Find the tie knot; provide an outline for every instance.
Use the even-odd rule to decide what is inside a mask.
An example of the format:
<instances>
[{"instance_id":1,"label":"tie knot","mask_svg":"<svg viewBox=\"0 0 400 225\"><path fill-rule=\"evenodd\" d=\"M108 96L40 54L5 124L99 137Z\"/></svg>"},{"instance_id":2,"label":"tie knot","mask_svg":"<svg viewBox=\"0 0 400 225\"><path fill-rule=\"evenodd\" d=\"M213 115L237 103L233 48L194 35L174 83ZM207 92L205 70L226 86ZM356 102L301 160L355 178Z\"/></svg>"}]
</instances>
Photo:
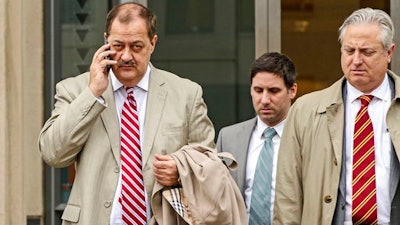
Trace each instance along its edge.
<instances>
[{"instance_id":1,"label":"tie knot","mask_svg":"<svg viewBox=\"0 0 400 225\"><path fill-rule=\"evenodd\" d=\"M363 95L359 97L360 101L361 101L361 105L365 107L369 105L370 101L372 100L374 96L372 95Z\"/></svg>"},{"instance_id":2,"label":"tie knot","mask_svg":"<svg viewBox=\"0 0 400 225\"><path fill-rule=\"evenodd\" d=\"M135 111L137 106L136 104L136 100L134 96L134 88L132 87L125 87L125 88L127 92L126 100L129 102L132 107L135 107Z\"/></svg>"},{"instance_id":3,"label":"tie knot","mask_svg":"<svg viewBox=\"0 0 400 225\"><path fill-rule=\"evenodd\" d=\"M127 95L133 95L134 89L133 87L125 87L126 91L127 91Z\"/></svg>"},{"instance_id":4,"label":"tie knot","mask_svg":"<svg viewBox=\"0 0 400 225\"><path fill-rule=\"evenodd\" d=\"M270 127L269 127L265 129L263 133L264 138L267 139L272 139L277 133L275 129Z\"/></svg>"}]
</instances>

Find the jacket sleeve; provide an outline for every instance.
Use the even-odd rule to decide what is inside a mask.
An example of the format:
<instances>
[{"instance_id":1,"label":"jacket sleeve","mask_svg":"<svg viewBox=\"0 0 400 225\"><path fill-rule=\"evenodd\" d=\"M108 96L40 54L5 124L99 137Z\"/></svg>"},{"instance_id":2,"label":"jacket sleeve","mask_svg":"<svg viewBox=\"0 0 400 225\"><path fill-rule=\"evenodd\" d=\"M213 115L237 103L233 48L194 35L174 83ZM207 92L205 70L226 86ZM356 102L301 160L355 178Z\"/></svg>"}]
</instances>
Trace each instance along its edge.
<instances>
[{"instance_id":1,"label":"jacket sleeve","mask_svg":"<svg viewBox=\"0 0 400 225\"><path fill-rule=\"evenodd\" d=\"M74 93L68 91L67 87L71 87L71 83L60 82L56 86L55 104L51 116L47 121L40 132L38 141L40 153L45 162L54 167L64 167L72 164L75 160L77 155L83 147L88 137L92 126L106 106L100 103L92 94L88 86L86 86L81 90Z\"/></svg>"},{"instance_id":2,"label":"jacket sleeve","mask_svg":"<svg viewBox=\"0 0 400 225\"><path fill-rule=\"evenodd\" d=\"M194 100L193 104L191 108L189 122L189 135L188 144L196 144L196 143L207 146L211 148L215 147L214 139L215 137L215 132L214 127L207 113L207 107L202 97L203 93L201 86L196 84L196 88L195 93Z\"/></svg>"}]
</instances>

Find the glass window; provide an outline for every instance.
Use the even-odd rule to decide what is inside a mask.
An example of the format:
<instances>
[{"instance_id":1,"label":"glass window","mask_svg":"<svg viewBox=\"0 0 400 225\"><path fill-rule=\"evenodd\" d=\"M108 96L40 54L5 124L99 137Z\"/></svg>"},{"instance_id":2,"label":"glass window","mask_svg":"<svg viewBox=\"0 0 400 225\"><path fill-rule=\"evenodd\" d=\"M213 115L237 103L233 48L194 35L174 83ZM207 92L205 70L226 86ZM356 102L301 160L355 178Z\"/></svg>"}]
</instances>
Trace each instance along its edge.
<instances>
[{"instance_id":1,"label":"glass window","mask_svg":"<svg viewBox=\"0 0 400 225\"><path fill-rule=\"evenodd\" d=\"M105 18L108 11L108 5L106 1L99 2L86 0L86 1L81 0L79 1L62 0L61 3L61 60L61 70L62 78L73 76L88 71L92 58L93 54L104 41L103 34L105 30Z\"/></svg>"},{"instance_id":2,"label":"glass window","mask_svg":"<svg viewBox=\"0 0 400 225\"><path fill-rule=\"evenodd\" d=\"M299 0L282 0L282 52L288 55L295 63L298 73L298 96L316 90L327 87L343 75L340 64L340 46L338 40L338 29L345 18L358 8L366 7L379 8L389 13L390 5L390 0L369 0L349 1L345 0L329 1Z\"/></svg>"},{"instance_id":3,"label":"glass window","mask_svg":"<svg viewBox=\"0 0 400 225\"><path fill-rule=\"evenodd\" d=\"M54 104L54 94L55 84L59 81L68 77L75 76L88 70L94 53L104 42L103 38L105 19L110 5L112 5L113 1L77 0L63 0L59 1L51 0L46 0L46 76L45 81L46 99L46 107L45 119L49 118ZM64 209L70 193L75 173L74 164L66 168L57 169L46 166L45 201L46 224L61 224L61 215Z\"/></svg>"},{"instance_id":4,"label":"glass window","mask_svg":"<svg viewBox=\"0 0 400 225\"><path fill-rule=\"evenodd\" d=\"M196 0L167 0L167 6L166 11L168 12L168 16L166 19L166 34L202 33L209 33L213 32L214 28L214 0L204 0L200 1Z\"/></svg>"},{"instance_id":5,"label":"glass window","mask_svg":"<svg viewBox=\"0 0 400 225\"><path fill-rule=\"evenodd\" d=\"M254 111L251 103L249 91L249 70L254 57L254 1L237 0L231 1L207 0L203 1L189 0L169 0L165 1L149 0L148 5L156 14L158 18L158 40L156 49L152 56L152 63L158 68L170 71L199 83L203 88L205 101L208 107L209 115L214 124L217 134L220 128L254 116Z\"/></svg>"}]
</instances>

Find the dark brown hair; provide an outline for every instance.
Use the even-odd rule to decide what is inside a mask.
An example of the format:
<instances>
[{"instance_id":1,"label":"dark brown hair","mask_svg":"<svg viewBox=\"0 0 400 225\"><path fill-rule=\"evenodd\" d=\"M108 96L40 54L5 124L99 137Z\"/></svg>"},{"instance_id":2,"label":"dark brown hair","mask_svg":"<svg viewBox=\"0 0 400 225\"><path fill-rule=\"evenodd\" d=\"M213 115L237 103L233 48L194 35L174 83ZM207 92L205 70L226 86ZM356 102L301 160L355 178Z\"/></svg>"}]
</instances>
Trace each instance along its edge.
<instances>
[{"instance_id":1,"label":"dark brown hair","mask_svg":"<svg viewBox=\"0 0 400 225\"><path fill-rule=\"evenodd\" d=\"M277 52L269 52L271 53L266 53L261 56L254 61L251 68L250 79L251 84L254 76L259 72L267 72L272 73L280 77L284 80L286 86L289 90L296 82L297 73L295 69L295 66L291 59L285 55Z\"/></svg>"},{"instance_id":2,"label":"dark brown hair","mask_svg":"<svg viewBox=\"0 0 400 225\"><path fill-rule=\"evenodd\" d=\"M156 29L157 21L156 15L146 7L138 3L132 2L129 2L117 5L112 8L107 15L105 27L106 29L106 34L109 36L112 23L117 18L119 22L123 23L127 23L131 21L136 17L138 17L145 20L147 25L147 29L150 40L153 38L156 33Z\"/></svg>"}]
</instances>

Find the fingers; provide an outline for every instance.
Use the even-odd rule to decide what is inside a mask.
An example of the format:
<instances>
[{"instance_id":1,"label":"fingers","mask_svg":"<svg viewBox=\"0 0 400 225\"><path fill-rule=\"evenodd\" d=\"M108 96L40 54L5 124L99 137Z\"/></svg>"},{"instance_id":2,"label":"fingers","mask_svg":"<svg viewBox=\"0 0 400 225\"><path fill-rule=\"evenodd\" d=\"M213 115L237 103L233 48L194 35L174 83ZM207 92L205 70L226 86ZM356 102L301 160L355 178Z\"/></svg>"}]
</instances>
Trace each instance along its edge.
<instances>
[{"instance_id":1,"label":"fingers","mask_svg":"<svg viewBox=\"0 0 400 225\"><path fill-rule=\"evenodd\" d=\"M117 63L116 61L111 59L113 57L110 57L116 53L114 50L110 50L110 44L106 44L102 46L95 52L95 53L92 60L92 63L91 68L93 65L93 69L97 69L102 70L104 71L108 64L109 65L114 65Z\"/></svg>"},{"instance_id":2,"label":"fingers","mask_svg":"<svg viewBox=\"0 0 400 225\"><path fill-rule=\"evenodd\" d=\"M167 155L160 155L156 154L155 157L155 159L153 163L153 166L155 170L160 171L168 170L172 170L176 169L176 163L174 159L171 156Z\"/></svg>"},{"instance_id":3,"label":"fingers","mask_svg":"<svg viewBox=\"0 0 400 225\"><path fill-rule=\"evenodd\" d=\"M94 54L90 68L90 76L89 87L96 98L102 95L106 89L108 85L108 76L107 65L112 65L117 64L115 60L108 59L111 55L115 54L115 51L111 50L109 50L110 46L109 44L104 44L106 45L101 46Z\"/></svg>"},{"instance_id":4,"label":"fingers","mask_svg":"<svg viewBox=\"0 0 400 225\"><path fill-rule=\"evenodd\" d=\"M171 187L169 186L174 186L179 184L178 180L178 176L172 176L164 175L156 173L154 173L155 180L159 183L164 186Z\"/></svg>"},{"instance_id":5,"label":"fingers","mask_svg":"<svg viewBox=\"0 0 400 225\"><path fill-rule=\"evenodd\" d=\"M173 156L167 155L163 155L155 154L155 159L158 161L168 161L172 160L174 162L176 161L171 157Z\"/></svg>"},{"instance_id":6,"label":"fingers","mask_svg":"<svg viewBox=\"0 0 400 225\"><path fill-rule=\"evenodd\" d=\"M155 179L157 182L165 186L173 186L179 184L178 180L179 176L175 160L170 156L168 155L159 155L155 154L155 159L153 163L153 171Z\"/></svg>"}]
</instances>

